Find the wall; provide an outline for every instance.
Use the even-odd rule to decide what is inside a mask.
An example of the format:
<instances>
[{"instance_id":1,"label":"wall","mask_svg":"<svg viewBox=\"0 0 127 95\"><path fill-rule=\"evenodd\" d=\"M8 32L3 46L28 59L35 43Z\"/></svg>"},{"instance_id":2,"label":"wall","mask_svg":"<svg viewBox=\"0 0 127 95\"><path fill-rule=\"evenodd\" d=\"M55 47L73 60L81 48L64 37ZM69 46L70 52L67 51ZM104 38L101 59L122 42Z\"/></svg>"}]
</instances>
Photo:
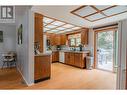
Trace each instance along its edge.
<instances>
[{"instance_id":1,"label":"wall","mask_svg":"<svg viewBox=\"0 0 127 95\"><path fill-rule=\"evenodd\" d=\"M15 25L8 24L4 24L0 23L0 31L3 31L3 43L0 43L0 59L2 57L1 54L5 52L12 51L16 51L16 29L15 31L16 27ZM0 64L0 68L1 68L3 63L1 61Z\"/></svg>"},{"instance_id":2,"label":"wall","mask_svg":"<svg viewBox=\"0 0 127 95\"><path fill-rule=\"evenodd\" d=\"M127 34L127 20L124 20L119 22L118 35L118 59L117 57L118 61L118 66L117 81L117 89L125 89L126 77L126 68L127 70L126 65L127 65L126 60L127 60L126 57L127 55L126 54L127 50L126 52L127 46L127 36L126 38Z\"/></svg>"},{"instance_id":3,"label":"wall","mask_svg":"<svg viewBox=\"0 0 127 95\"><path fill-rule=\"evenodd\" d=\"M33 12L32 12L30 7L27 7L23 6L19 8L21 10L23 7L22 15L20 12L20 15L17 15L16 22L16 28L17 30L22 23L23 27L23 43L20 45L16 44L16 48L18 59L18 65L17 67L23 78L27 85L32 85L34 82L34 17ZM16 38L17 40L17 37Z\"/></svg>"},{"instance_id":4,"label":"wall","mask_svg":"<svg viewBox=\"0 0 127 95\"><path fill-rule=\"evenodd\" d=\"M88 45L86 46L88 50L89 48L91 51L91 55L94 56L94 32L92 28L90 29L89 30L89 34Z\"/></svg>"}]
</instances>

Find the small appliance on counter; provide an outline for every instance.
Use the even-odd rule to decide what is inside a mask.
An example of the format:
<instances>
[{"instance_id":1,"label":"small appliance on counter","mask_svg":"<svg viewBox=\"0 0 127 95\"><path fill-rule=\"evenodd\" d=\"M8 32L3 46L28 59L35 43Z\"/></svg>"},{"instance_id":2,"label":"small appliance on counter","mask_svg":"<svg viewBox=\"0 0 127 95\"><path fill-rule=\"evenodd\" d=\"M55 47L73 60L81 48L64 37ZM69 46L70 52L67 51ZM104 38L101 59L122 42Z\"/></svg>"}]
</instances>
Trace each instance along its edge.
<instances>
[{"instance_id":1,"label":"small appliance on counter","mask_svg":"<svg viewBox=\"0 0 127 95\"><path fill-rule=\"evenodd\" d=\"M61 46L59 45L56 46L57 50L61 50Z\"/></svg>"},{"instance_id":2,"label":"small appliance on counter","mask_svg":"<svg viewBox=\"0 0 127 95\"><path fill-rule=\"evenodd\" d=\"M83 49L83 45L81 43L79 46L79 50L82 51Z\"/></svg>"},{"instance_id":3,"label":"small appliance on counter","mask_svg":"<svg viewBox=\"0 0 127 95\"><path fill-rule=\"evenodd\" d=\"M34 45L34 49L35 55L40 54L39 50L39 46L40 46L38 42L35 42Z\"/></svg>"}]
</instances>

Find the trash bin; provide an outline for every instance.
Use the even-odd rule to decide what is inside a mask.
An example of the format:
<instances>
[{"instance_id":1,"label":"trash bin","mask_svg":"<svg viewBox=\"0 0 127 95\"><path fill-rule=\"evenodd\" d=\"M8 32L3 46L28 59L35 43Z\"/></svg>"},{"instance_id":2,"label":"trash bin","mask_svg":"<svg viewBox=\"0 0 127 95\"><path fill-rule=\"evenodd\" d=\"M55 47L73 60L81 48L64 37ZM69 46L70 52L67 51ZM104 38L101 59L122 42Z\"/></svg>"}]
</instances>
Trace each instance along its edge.
<instances>
[{"instance_id":1,"label":"trash bin","mask_svg":"<svg viewBox=\"0 0 127 95\"><path fill-rule=\"evenodd\" d=\"M93 68L93 64L94 58L91 56L86 56L86 69L91 70Z\"/></svg>"}]
</instances>

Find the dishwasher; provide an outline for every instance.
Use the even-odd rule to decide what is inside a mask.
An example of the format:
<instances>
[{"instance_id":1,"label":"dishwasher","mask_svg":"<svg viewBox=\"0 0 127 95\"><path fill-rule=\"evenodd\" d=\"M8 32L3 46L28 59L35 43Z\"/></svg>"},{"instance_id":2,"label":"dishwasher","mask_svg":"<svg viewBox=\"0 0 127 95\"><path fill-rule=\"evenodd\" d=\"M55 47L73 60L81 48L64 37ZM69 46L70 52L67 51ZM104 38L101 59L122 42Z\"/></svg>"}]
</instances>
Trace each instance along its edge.
<instances>
[{"instance_id":1,"label":"dishwasher","mask_svg":"<svg viewBox=\"0 0 127 95\"><path fill-rule=\"evenodd\" d=\"M64 63L64 52L60 51L59 54L59 62Z\"/></svg>"}]
</instances>

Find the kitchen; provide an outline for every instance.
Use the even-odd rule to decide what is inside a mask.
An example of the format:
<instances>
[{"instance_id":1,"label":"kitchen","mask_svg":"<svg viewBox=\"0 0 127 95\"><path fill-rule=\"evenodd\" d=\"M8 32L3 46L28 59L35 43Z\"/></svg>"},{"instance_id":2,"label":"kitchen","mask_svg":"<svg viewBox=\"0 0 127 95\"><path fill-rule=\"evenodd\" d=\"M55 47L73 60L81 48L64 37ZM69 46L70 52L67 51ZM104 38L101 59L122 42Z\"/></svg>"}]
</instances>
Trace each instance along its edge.
<instances>
[{"instance_id":1,"label":"kitchen","mask_svg":"<svg viewBox=\"0 0 127 95\"><path fill-rule=\"evenodd\" d=\"M42 34L37 34L41 36L39 37L41 38L35 36L35 40L38 38L41 40L38 40L40 42L40 46L35 46L40 50L38 50L39 52L42 51L49 56L50 54L50 58L49 61L51 58L50 65L51 63L55 64L56 62L63 63L67 65L69 65L80 68L86 68L86 56L89 56L90 54L90 49L85 48L88 44L88 39L89 29L87 28L81 27L71 24L65 22L52 18L47 17L42 15L43 14L37 14L36 12L35 16L35 22L36 24L37 18L36 20L37 16L38 18L42 19L37 21L42 21L44 22L40 24L41 28L39 28L40 30L44 32L39 32ZM47 79L51 73L49 69L50 74L45 78ZM35 45L36 44L37 45L38 42L36 41ZM36 25L35 24L35 29L36 29ZM49 29L51 30L49 32L48 28ZM63 32L63 31L67 31L68 32ZM54 28L49 28L51 27L53 27ZM43 42L43 43L41 42L42 40ZM38 55L37 53L36 57ZM58 32L53 32L56 31ZM43 28L42 26L43 24ZM61 29L62 27L62 31ZM45 30L42 30L43 29ZM35 34L36 36L36 33ZM42 48L43 47L45 48Z\"/></svg>"}]
</instances>

